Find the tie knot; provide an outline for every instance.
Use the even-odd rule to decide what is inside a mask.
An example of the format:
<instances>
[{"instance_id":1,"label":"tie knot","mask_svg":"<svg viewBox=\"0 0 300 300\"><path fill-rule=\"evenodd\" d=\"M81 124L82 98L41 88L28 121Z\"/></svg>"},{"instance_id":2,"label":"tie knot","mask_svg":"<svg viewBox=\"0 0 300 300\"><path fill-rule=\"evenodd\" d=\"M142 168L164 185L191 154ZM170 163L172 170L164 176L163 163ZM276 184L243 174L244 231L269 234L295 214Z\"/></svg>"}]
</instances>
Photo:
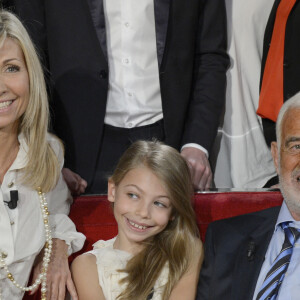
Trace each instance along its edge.
<instances>
[{"instance_id":1,"label":"tie knot","mask_svg":"<svg viewBox=\"0 0 300 300\"><path fill-rule=\"evenodd\" d=\"M293 246L300 236L300 230L294 227L289 226L289 224L292 222L284 222L280 224L280 225L284 231L285 235L285 239L287 242L288 240L292 247Z\"/></svg>"}]
</instances>

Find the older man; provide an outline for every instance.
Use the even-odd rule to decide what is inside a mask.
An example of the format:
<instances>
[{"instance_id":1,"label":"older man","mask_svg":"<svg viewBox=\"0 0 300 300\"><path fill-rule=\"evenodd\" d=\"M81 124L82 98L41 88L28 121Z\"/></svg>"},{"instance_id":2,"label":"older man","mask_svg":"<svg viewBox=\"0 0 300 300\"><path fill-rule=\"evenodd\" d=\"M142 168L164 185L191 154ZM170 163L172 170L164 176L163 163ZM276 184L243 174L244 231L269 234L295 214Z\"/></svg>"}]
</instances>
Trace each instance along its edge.
<instances>
[{"instance_id":1,"label":"older man","mask_svg":"<svg viewBox=\"0 0 300 300\"><path fill-rule=\"evenodd\" d=\"M280 188L284 197L283 205L258 212L212 223L207 231L205 249L205 259L199 281L197 299L203 300L207 299L216 300L262 300L267 299L276 300L294 300L299 299L300 291L300 245L299 241L300 221L300 92L284 104L278 116L276 128L277 142L273 142L271 146L273 159L280 181Z\"/></svg>"}]
</instances>

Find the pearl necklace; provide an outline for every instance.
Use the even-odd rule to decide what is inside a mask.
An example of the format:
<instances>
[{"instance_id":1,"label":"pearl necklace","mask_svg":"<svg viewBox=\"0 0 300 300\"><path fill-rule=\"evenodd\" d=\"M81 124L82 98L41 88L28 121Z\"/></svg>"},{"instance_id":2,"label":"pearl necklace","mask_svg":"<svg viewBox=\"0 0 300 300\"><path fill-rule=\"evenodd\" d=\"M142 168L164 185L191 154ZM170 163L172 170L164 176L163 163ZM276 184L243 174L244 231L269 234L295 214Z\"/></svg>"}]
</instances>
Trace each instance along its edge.
<instances>
[{"instance_id":1,"label":"pearl necklace","mask_svg":"<svg viewBox=\"0 0 300 300\"><path fill-rule=\"evenodd\" d=\"M46 240L44 249L43 266L42 270L38 277L32 285L27 287L21 285L16 282L13 276L5 262L6 254L3 252L1 252L0 259L0 265L2 265L7 274L7 278L12 282L12 284L23 291L31 291L41 284L41 300L46 300L47 284L47 274L48 266L50 261L52 250L52 238L50 226L49 221L49 216L50 214L48 210L48 206L45 195L39 187L37 191L40 199L40 205L44 224L45 232L45 240ZM1 287L0 290L0 300L2 300L1 293Z\"/></svg>"}]
</instances>

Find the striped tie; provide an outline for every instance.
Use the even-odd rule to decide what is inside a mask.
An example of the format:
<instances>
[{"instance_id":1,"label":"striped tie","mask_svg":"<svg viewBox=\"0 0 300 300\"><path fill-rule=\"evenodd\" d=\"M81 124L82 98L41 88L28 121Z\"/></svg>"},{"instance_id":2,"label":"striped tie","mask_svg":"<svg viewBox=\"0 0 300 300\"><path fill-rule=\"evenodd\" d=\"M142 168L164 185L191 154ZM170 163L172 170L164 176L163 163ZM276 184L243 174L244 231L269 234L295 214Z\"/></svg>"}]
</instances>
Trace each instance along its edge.
<instances>
[{"instance_id":1,"label":"striped tie","mask_svg":"<svg viewBox=\"0 0 300 300\"><path fill-rule=\"evenodd\" d=\"M280 224L280 225L284 231L285 235L285 240L283 244L282 248L279 254L276 258L267 274L262 286L257 296L256 300L268 300L266 299L275 300L276 298L285 274L288 268L291 258L293 250L294 245L300 235L300 232L296 228L288 226L289 222L284 222Z\"/></svg>"}]
</instances>

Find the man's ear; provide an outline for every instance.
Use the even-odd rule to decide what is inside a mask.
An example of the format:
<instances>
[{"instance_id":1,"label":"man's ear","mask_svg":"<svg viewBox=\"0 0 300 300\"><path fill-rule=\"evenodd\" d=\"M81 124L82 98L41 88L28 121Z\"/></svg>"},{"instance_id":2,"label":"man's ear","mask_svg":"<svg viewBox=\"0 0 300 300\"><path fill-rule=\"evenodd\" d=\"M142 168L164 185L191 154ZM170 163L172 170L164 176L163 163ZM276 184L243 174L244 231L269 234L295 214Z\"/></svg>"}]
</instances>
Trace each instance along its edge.
<instances>
[{"instance_id":1,"label":"man's ear","mask_svg":"<svg viewBox=\"0 0 300 300\"><path fill-rule=\"evenodd\" d=\"M108 181L108 193L107 197L110 202L115 202L115 197L116 187L114 182L110 179Z\"/></svg>"},{"instance_id":2,"label":"man's ear","mask_svg":"<svg viewBox=\"0 0 300 300\"><path fill-rule=\"evenodd\" d=\"M277 146L277 142L272 142L271 145L271 151L273 159L274 164L276 169L277 174L279 174L279 151Z\"/></svg>"}]
</instances>

